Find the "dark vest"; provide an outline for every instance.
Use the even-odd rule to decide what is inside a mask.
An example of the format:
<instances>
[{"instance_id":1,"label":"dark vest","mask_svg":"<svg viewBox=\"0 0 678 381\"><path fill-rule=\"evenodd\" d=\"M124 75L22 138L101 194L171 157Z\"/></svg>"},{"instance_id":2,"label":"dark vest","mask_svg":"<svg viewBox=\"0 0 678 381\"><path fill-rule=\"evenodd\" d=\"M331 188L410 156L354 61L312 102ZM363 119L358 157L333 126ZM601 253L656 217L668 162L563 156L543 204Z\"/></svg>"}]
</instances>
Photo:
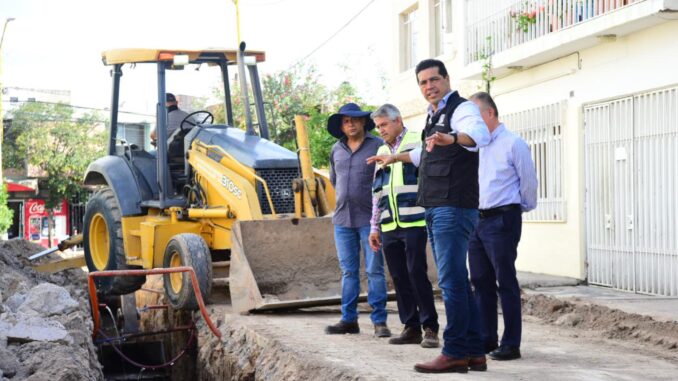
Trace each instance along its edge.
<instances>
[{"instance_id":1,"label":"dark vest","mask_svg":"<svg viewBox=\"0 0 678 381\"><path fill-rule=\"evenodd\" d=\"M423 148L420 165L417 201L418 205L425 207L448 206L473 209L478 208L479 197L478 182L478 176L479 156L477 152L470 152L457 143L446 146L435 146L430 153ZM448 133L452 131L450 124L451 118L457 107L466 100L455 91L448 98L446 106L443 110L439 110L432 116L427 117L426 126L422 134L422 139L425 148L425 138L436 132Z\"/></svg>"}]
</instances>

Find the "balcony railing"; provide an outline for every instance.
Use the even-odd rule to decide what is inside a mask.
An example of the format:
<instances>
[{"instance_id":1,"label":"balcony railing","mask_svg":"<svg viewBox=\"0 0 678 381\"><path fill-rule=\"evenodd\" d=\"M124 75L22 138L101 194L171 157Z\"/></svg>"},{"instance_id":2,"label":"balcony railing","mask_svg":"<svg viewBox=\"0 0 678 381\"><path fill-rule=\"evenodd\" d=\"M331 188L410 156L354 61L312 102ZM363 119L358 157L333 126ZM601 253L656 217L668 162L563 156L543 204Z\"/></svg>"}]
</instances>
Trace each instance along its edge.
<instances>
[{"instance_id":1,"label":"balcony railing","mask_svg":"<svg viewBox=\"0 0 678 381\"><path fill-rule=\"evenodd\" d=\"M609 13L618 9L644 0L491 0L466 0L466 5L468 25L466 29L466 43L465 64L481 60L489 55L498 53L532 40L577 25L593 18Z\"/></svg>"}]
</instances>

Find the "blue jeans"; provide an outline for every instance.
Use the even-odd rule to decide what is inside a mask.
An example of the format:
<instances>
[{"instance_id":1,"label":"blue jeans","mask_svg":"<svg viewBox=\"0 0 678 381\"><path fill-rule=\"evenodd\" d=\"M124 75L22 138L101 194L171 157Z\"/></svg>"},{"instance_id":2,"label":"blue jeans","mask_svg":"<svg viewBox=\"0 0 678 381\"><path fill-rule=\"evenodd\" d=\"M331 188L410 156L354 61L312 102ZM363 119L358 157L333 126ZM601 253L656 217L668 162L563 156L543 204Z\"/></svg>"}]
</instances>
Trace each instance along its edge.
<instances>
[{"instance_id":1,"label":"blue jeans","mask_svg":"<svg viewBox=\"0 0 678 381\"><path fill-rule=\"evenodd\" d=\"M468 209L452 207L432 207L426 209L426 218L429 241L431 245L438 270L439 287L441 288L445 307L447 322L443 335L444 344L442 354L457 358L484 356L484 349L480 335L480 325L478 308L473 296L466 267L467 257L468 241L478 221L478 209Z\"/></svg>"},{"instance_id":2,"label":"blue jeans","mask_svg":"<svg viewBox=\"0 0 678 381\"><path fill-rule=\"evenodd\" d=\"M385 310L387 298L387 289L384 270L384 261L381 251L376 253L371 250L369 243L370 226L355 228L348 228L334 225L335 243L342 272L342 321L355 323L358 319L357 304L360 291L360 257L361 247L365 257L365 265L368 282L368 303L372 308L371 319L374 324L386 323L387 314Z\"/></svg>"}]
</instances>

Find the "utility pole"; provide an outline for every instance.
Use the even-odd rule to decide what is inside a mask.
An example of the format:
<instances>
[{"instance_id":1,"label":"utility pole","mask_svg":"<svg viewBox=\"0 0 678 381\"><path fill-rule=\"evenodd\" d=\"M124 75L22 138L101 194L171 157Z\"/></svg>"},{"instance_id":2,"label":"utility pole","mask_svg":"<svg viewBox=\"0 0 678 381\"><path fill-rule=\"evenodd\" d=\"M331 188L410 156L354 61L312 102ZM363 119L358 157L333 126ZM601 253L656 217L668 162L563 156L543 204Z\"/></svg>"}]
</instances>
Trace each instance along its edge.
<instances>
[{"instance_id":1,"label":"utility pole","mask_svg":"<svg viewBox=\"0 0 678 381\"><path fill-rule=\"evenodd\" d=\"M237 35L237 39L236 46L238 46L242 40L241 41L240 24L239 5L239 0L231 0L234 2L236 11L236 23Z\"/></svg>"},{"instance_id":2,"label":"utility pole","mask_svg":"<svg viewBox=\"0 0 678 381\"><path fill-rule=\"evenodd\" d=\"M2 187L4 183L3 173L2 158L2 150L4 131L4 118L2 110L2 93L4 89L2 79L2 68L3 62L2 46L4 39L6 29L8 23L14 20L14 18L7 18L4 23L2 34L0 37L0 187Z\"/></svg>"}]
</instances>

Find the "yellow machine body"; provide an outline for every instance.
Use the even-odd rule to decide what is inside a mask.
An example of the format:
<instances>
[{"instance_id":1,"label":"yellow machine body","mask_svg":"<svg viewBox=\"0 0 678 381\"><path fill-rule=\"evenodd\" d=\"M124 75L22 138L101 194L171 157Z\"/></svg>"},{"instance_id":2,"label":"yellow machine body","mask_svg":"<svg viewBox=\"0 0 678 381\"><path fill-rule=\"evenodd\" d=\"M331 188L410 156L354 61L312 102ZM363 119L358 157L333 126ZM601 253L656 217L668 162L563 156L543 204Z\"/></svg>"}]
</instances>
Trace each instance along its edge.
<instances>
[{"instance_id":1,"label":"yellow machine body","mask_svg":"<svg viewBox=\"0 0 678 381\"><path fill-rule=\"evenodd\" d=\"M128 264L146 269L163 267L163 255L169 241L179 233L192 233L200 235L211 250L231 251L229 282L231 298L235 310L241 312L299 306L334 304L340 300L340 271L334 247L333 229L330 217L323 217L334 209L334 190L327 177L310 166L310 156L301 159L308 162L302 170L306 174L297 180L295 214L279 214L274 212L264 215L256 189L257 183L268 189L266 181L257 175L254 169L245 166L222 148L195 140L188 152L188 162L192 170L194 180L204 192L206 199L203 208L184 208L150 209L146 215L122 217L122 229L125 254ZM299 134L305 134L305 127L298 121ZM272 202L267 189L267 196L263 202ZM309 183L316 186L311 192L308 187Z\"/></svg>"},{"instance_id":2,"label":"yellow machine body","mask_svg":"<svg viewBox=\"0 0 678 381\"><path fill-rule=\"evenodd\" d=\"M103 63L113 66L115 99L124 65L155 64L158 68L158 104L159 116L165 112L165 71L175 70L186 63L220 68L223 78L228 79L228 67L237 61L240 81L250 72L259 135L254 132L251 112L246 108L247 131L233 127L230 97L226 97L227 124L218 125L199 120L185 131L182 126L180 139L166 134L166 117L158 118L158 143L167 138L167 147L159 143L156 155L116 139L115 123L111 124L109 155L91 164L84 183L99 188L86 207L84 236L85 258L90 271L138 268L148 269L187 264L182 262L200 261L206 268L202 285L228 285L234 310L238 312L340 303L341 296L341 274L335 248L331 215L335 206L335 193L327 175L312 167L309 143L303 117L295 118L299 155L269 141L256 63L264 60L264 52L246 51L242 43L239 50L214 50L192 51L152 49L130 49L107 51L102 54ZM108 293L126 293L141 287L140 280L116 281L99 284ZM182 277L176 276L166 289L183 306L190 306L180 291ZM114 102L111 120L117 120L117 109ZM244 90L241 102L248 104L248 93ZM214 280L212 270L223 272ZM203 261L205 251L209 260Z\"/></svg>"}]
</instances>

